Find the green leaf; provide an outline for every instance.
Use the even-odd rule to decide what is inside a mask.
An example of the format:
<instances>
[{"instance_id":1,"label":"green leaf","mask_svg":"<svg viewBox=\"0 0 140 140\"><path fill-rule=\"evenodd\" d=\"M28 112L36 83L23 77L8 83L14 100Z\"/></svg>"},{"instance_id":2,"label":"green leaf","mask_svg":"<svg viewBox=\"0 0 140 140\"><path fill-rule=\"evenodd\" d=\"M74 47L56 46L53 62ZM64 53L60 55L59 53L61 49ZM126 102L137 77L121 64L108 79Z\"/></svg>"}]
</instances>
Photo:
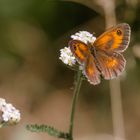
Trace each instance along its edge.
<instances>
[{"instance_id":1,"label":"green leaf","mask_svg":"<svg viewBox=\"0 0 140 140\"><path fill-rule=\"evenodd\" d=\"M67 133L60 131L55 128L51 126L46 125L42 124L44 125L30 124L32 125L28 125L27 124L26 129L32 132L46 132L50 135L55 137L60 138L68 139L70 137L69 133Z\"/></svg>"}]
</instances>

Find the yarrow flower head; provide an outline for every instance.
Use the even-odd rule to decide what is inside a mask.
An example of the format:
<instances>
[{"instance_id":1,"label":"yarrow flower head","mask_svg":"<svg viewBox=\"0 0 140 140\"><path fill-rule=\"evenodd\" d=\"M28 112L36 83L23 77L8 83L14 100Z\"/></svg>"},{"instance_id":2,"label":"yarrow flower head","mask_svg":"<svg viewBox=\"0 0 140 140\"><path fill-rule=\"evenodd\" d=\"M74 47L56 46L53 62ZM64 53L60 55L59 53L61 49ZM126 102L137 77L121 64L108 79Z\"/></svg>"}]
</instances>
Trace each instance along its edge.
<instances>
[{"instance_id":1,"label":"yarrow flower head","mask_svg":"<svg viewBox=\"0 0 140 140\"><path fill-rule=\"evenodd\" d=\"M89 43L93 43L96 39L96 37L95 37L90 33L86 31L80 31L78 32L73 35L71 35L71 38L75 40L79 40L85 43L86 45L89 41Z\"/></svg>"},{"instance_id":2,"label":"yarrow flower head","mask_svg":"<svg viewBox=\"0 0 140 140\"><path fill-rule=\"evenodd\" d=\"M74 65L76 62L76 60L71 51L69 47L66 47L60 50L60 55L59 59L63 61L63 63L64 63L70 66Z\"/></svg>"},{"instance_id":3,"label":"yarrow flower head","mask_svg":"<svg viewBox=\"0 0 140 140\"><path fill-rule=\"evenodd\" d=\"M0 120L0 127L8 125L12 125L17 124L20 120L20 114L19 110L16 109L12 104L8 103L6 103L5 99L1 98L0 99L0 113L1 111L0 115L1 113Z\"/></svg>"},{"instance_id":4,"label":"yarrow flower head","mask_svg":"<svg viewBox=\"0 0 140 140\"><path fill-rule=\"evenodd\" d=\"M74 55L72 53L70 49L70 47L64 47L64 48L60 50L60 55L59 59L63 61L62 62L66 64L66 65L73 66L76 64L76 59ZM71 35L71 38L74 40L79 40L85 43L85 44L89 43L93 43L96 39L96 37L95 37L90 33L86 31L80 31L78 32L73 35ZM80 68L81 70L81 67Z\"/></svg>"}]
</instances>

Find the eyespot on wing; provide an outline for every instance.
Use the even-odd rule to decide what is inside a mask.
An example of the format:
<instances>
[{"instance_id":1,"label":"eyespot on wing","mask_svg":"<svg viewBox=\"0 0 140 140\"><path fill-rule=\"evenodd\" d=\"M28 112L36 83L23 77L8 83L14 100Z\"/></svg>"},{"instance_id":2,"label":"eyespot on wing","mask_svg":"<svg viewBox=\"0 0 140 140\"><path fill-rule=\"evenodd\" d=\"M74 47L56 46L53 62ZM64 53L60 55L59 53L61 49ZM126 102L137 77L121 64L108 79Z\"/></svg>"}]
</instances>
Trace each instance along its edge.
<instances>
[{"instance_id":1,"label":"eyespot on wing","mask_svg":"<svg viewBox=\"0 0 140 140\"><path fill-rule=\"evenodd\" d=\"M71 40L71 42L70 40L68 44L73 54L77 60L80 64L84 64L87 57L90 53L88 45L87 45L84 43L78 40Z\"/></svg>"},{"instance_id":2,"label":"eyespot on wing","mask_svg":"<svg viewBox=\"0 0 140 140\"><path fill-rule=\"evenodd\" d=\"M125 23L123 23L116 25L116 26L109 29L98 37L93 44L94 45L96 49L101 50L107 51L110 52L121 52L126 51L124 50L128 47L130 40L131 30L129 24Z\"/></svg>"}]
</instances>

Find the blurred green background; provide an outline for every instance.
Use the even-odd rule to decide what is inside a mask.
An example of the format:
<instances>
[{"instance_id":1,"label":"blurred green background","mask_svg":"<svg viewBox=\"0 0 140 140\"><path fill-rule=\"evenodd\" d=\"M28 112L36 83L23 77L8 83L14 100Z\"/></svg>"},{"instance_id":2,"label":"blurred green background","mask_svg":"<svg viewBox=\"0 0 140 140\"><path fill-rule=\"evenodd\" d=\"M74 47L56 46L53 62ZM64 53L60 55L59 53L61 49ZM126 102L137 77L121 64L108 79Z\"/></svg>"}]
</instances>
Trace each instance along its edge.
<instances>
[{"instance_id":1,"label":"blurred green background","mask_svg":"<svg viewBox=\"0 0 140 140\"><path fill-rule=\"evenodd\" d=\"M0 140L53 140L57 139L42 133L34 133L28 132L25 128L26 124L31 123L48 124L53 125L62 130L68 130L70 110L73 88L74 72L66 67L59 59L59 50L67 45L71 35L78 31L86 30L92 33L94 32L96 37L105 31L105 22L106 24L103 7L99 3L107 4L109 1L99 0L67 0L63 1L57 0L0 0L0 97L5 99L17 107L21 112L21 122L17 125L13 127L7 127L0 130ZM125 136L126 140L140 140L140 56L140 0L116 0L115 4L115 8L117 23L126 22L131 25L132 32L130 45L124 54L127 61L126 70L121 77L121 86L122 108L123 112ZM91 85L86 81L83 82L79 98L75 119L74 135L75 139L84 140L113 140L113 129L111 105L109 81L103 80L103 78L101 84L96 86Z\"/></svg>"}]
</instances>

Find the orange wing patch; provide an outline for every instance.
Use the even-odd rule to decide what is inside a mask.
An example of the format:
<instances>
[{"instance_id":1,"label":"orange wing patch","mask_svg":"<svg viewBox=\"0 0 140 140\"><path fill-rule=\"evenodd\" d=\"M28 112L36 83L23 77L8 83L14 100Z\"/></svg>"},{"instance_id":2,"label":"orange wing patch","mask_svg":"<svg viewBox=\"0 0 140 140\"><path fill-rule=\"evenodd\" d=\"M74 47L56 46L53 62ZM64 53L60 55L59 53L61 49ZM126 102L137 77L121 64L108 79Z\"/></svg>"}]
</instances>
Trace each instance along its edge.
<instances>
[{"instance_id":1,"label":"orange wing patch","mask_svg":"<svg viewBox=\"0 0 140 140\"><path fill-rule=\"evenodd\" d=\"M111 57L110 56L106 62L107 67L112 68L116 66L117 64L118 66L118 61L115 59Z\"/></svg>"},{"instance_id":2,"label":"orange wing patch","mask_svg":"<svg viewBox=\"0 0 140 140\"><path fill-rule=\"evenodd\" d=\"M78 40L71 40L69 43L70 48L75 57L78 61L79 62L82 64L84 64L88 55L90 54L89 47L84 43Z\"/></svg>"},{"instance_id":3,"label":"orange wing patch","mask_svg":"<svg viewBox=\"0 0 140 140\"><path fill-rule=\"evenodd\" d=\"M113 27L109 29L104 33L96 39L97 40L93 43L93 47L94 45L96 49L101 50L107 51L110 52L123 52L128 46L130 39L130 31L131 33L130 26L128 24L124 23L123 24L119 24L115 27Z\"/></svg>"},{"instance_id":4,"label":"orange wing patch","mask_svg":"<svg viewBox=\"0 0 140 140\"><path fill-rule=\"evenodd\" d=\"M84 55L80 50L78 46L76 50L75 48L75 54L78 58L79 59L81 60L79 61L84 61L85 60L85 56Z\"/></svg>"},{"instance_id":5,"label":"orange wing patch","mask_svg":"<svg viewBox=\"0 0 140 140\"><path fill-rule=\"evenodd\" d=\"M100 65L97 65L101 72L101 73L105 79L111 79L115 78L120 75L123 71L125 67L126 62L124 58L121 54L117 53L114 53L110 55L108 54L106 54L102 52L98 52L97 55L97 60L99 64Z\"/></svg>"},{"instance_id":6,"label":"orange wing patch","mask_svg":"<svg viewBox=\"0 0 140 140\"><path fill-rule=\"evenodd\" d=\"M95 61L92 55L90 54L87 59L85 64L84 71L86 76L88 80L91 84L95 85L100 83L100 73L97 68L95 64Z\"/></svg>"}]
</instances>

